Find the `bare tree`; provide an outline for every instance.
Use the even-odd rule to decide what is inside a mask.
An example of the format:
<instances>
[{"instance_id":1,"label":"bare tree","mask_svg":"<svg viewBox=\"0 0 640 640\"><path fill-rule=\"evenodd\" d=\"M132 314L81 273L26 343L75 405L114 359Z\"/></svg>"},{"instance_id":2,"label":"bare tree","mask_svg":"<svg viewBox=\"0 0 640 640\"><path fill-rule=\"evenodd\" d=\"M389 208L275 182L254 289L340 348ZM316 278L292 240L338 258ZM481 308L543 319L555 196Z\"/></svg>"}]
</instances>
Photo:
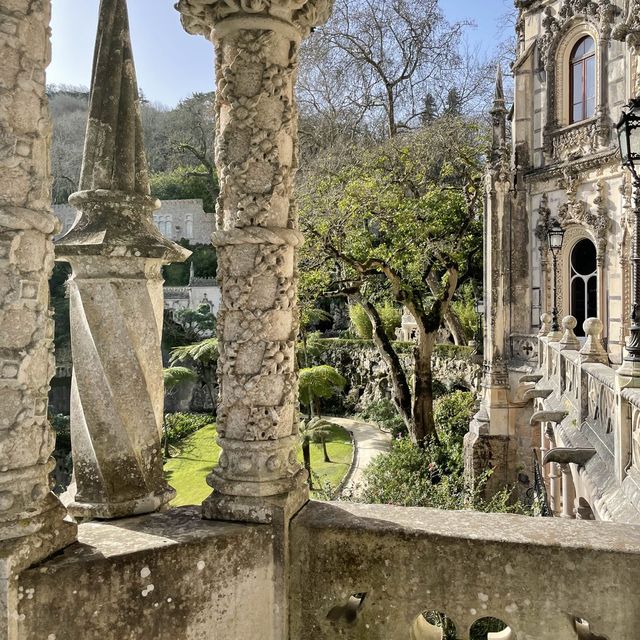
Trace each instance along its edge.
<instances>
[{"instance_id":1,"label":"bare tree","mask_svg":"<svg viewBox=\"0 0 640 640\"><path fill-rule=\"evenodd\" d=\"M460 35L466 23L449 24L444 18L436 0L387 0L337 0L332 19L319 30L308 46L314 53L306 57L312 64L308 66L303 58L300 87L300 100L303 107L311 106L317 113L350 113L357 122L366 122L371 129L384 126L384 133L378 137L394 136L400 131L418 126L426 108L425 99L428 93L441 94L450 77L460 65L458 50Z\"/></svg>"}]
</instances>

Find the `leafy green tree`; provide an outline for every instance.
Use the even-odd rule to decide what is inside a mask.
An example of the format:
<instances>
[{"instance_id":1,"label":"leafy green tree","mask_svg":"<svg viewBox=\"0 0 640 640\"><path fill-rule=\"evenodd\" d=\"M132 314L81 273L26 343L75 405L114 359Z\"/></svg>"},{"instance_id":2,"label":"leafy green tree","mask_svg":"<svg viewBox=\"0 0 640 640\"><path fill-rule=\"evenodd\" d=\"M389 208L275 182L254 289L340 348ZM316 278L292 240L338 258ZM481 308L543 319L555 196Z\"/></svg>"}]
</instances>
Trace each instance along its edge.
<instances>
[{"instance_id":1,"label":"leafy green tree","mask_svg":"<svg viewBox=\"0 0 640 640\"><path fill-rule=\"evenodd\" d=\"M191 267L193 263L194 275L201 278L215 278L217 271L217 256L215 247L209 244L196 243L192 244L187 239L183 239L178 243L193 252L192 254L184 263L172 263L162 268L166 286L186 286L189 282Z\"/></svg>"},{"instance_id":2,"label":"leafy green tree","mask_svg":"<svg viewBox=\"0 0 640 640\"><path fill-rule=\"evenodd\" d=\"M196 309L189 309L169 310L165 311L166 317L163 339L165 349L175 351L174 347L181 347L185 345L191 347L205 338L209 338L216 330L216 318L208 305L202 304Z\"/></svg>"},{"instance_id":3,"label":"leafy green tree","mask_svg":"<svg viewBox=\"0 0 640 640\"><path fill-rule=\"evenodd\" d=\"M370 319L362 305L357 304L349 306L349 316L358 336L363 339L372 340L373 328ZM387 302L377 308L385 333L390 340L395 340L395 330L401 326L401 311L395 306Z\"/></svg>"},{"instance_id":4,"label":"leafy green tree","mask_svg":"<svg viewBox=\"0 0 640 640\"><path fill-rule=\"evenodd\" d=\"M191 363L195 369L198 380L207 391L214 411L215 411L216 366L219 355L218 342L216 338L210 337L196 343L176 347L171 350L170 357L170 363L173 367L178 363Z\"/></svg>"},{"instance_id":5,"label":"leafy green tree","mask_svg":"<svg viewBox=\"0 0 640 640\"><path fill-rule=\"evenodd\" d=\"M167 395L171 395L181 385L188 382L197 380L198 376L193 370L187 367L177 366L167 368L163 369L164 388ZM164 452L165 458L170 458L169 441L166 420L163 419L164 443Z\"/></svg>"},{"instance_id":6,"label":"leafy green tree","mask_svg":"<svg viewBox=\"0 0 640 640\"><path fill-rule=\"evenodd\" d=\"M431 360L439 329L444 323L459 286L477 272L482 240L482 170L484 142L477 124L464 119L442 117L415 133L398 136L372 149L353 148L349 154L322 157L304 176L300 189L301 222L308 241L301 253L301 269L315 273L310 280L317 289L321 283L326 295L346 296L351 304L361 304L371 321L373 339L389 369L394 401L414 442L421 445L437 437L434 421ZM414 374L412 389L385 327L378 308L380 301L389 299L408 309L417 322L417 342L414 352Z\"/></svg>"},{"instance_id":7,"label":"leafy green tree","mask_svg":"<svg viewBox=\"0 0 640 640\"><path fill-rule=\"evenodd\" d=\"M345 378L333 367L329 365L321 365L312 367L301 369L299 373L299 394L300 402L307 407L309 420L314 416L320 417L321 413L321 399L327 399L339 393L345 386L347 382Z\"/></svg>"}]
</instances>

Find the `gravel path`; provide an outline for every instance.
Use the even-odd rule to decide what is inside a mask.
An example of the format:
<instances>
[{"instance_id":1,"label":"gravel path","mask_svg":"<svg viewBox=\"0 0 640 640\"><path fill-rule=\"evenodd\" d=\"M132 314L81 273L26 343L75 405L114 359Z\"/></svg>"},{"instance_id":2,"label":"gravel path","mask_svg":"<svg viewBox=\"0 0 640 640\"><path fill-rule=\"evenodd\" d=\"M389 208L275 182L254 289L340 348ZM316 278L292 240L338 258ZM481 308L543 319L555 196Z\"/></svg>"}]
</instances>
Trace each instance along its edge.
<instances>
[{"instance_id":1,"label":"gravel path","mask_svg":"<svg viewBox=\"0 0 640 640\"><path fill-rule=\"evenodd\" d=\"M364 483L363 471L377 455L391 451L391 438L390 434L383 432L373 425L355 419L330 417L326 419L352 432L355 444L354 461L341 494L344 497L352 497L356 499L361 495Z\"/></svg>"}]
</instances>

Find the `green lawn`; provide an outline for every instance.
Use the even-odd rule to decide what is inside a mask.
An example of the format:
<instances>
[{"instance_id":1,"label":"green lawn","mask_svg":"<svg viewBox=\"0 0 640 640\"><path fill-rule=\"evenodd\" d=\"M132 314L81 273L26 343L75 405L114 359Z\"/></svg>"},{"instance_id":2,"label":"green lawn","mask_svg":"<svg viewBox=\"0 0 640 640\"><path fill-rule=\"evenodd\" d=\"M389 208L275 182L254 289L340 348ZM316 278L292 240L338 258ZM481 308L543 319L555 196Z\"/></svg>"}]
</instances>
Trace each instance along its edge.
<instances>
[{"instance_id":1,"label":"green lawn","mask_svg":"<svg viewBox=\"0 0 640 640\"><path fill-rule=\"evenodd\" d=\"M177 491L176 498L171 502L172 506L200 504L210 493L211 489L206 483L206 477L218 460L220 449L216 442L216 426L212 424L185 438L179 447L179 451L173 453L173 457L165 463L164 467L167 480ZM343 428L335 425L333 432L333 441L326 444L332 463L324 463L321 444L311 444L311 459L315 488L329 484L332 490L336 488L348 470L352 455L352 448L348 434ZM312 491L313 498L326 500L326 490ZM301 450L298 457L302 460Z\"/></svg>"}]
</instances>

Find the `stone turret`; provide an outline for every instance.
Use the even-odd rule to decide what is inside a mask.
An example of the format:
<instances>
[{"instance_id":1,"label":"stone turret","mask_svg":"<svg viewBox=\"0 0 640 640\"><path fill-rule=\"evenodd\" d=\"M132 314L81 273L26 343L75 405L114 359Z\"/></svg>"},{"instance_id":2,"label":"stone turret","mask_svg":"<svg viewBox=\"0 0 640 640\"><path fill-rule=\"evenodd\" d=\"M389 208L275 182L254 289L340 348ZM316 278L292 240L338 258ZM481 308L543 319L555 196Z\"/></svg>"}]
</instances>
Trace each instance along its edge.
<instances>
[{"instance_id":1,"label":"stone turret","mask_svg":"<svg viewBox=\"0 0 640 640\"><path fill-rule=\"evenodd\" d=\"M496 75L494 98L493 105L491 110L493 135L492 140L492 161L497 162L505 152L507 141L507 134L506 122L508 113L505 100L503 81L503 75L501 65L498 65Z\"/></svg>"},{"instance_id":2,"label":"stone turret","mask_svg":"<svg viewBox=\"0 0 640 640\"><path fill-rule=\"evenodd\" d=\"M190 253L162 236L153 223L152 213L160 203L149 195L149 181L143 142L139 96L130 38L126 0L101 0L88 121L79 192L72 194L69 201L81 212L71 230L57 242L56 258L68 261L74 270L69 285L73 364L71 407L71 433L75 475L66 498L71 512L78 516L108 518L152 511L164 506L174 494L163 478L161 440L164 392L160 345L163 315L162 264L184 260Z\"/></svg>"}]
</instances>

